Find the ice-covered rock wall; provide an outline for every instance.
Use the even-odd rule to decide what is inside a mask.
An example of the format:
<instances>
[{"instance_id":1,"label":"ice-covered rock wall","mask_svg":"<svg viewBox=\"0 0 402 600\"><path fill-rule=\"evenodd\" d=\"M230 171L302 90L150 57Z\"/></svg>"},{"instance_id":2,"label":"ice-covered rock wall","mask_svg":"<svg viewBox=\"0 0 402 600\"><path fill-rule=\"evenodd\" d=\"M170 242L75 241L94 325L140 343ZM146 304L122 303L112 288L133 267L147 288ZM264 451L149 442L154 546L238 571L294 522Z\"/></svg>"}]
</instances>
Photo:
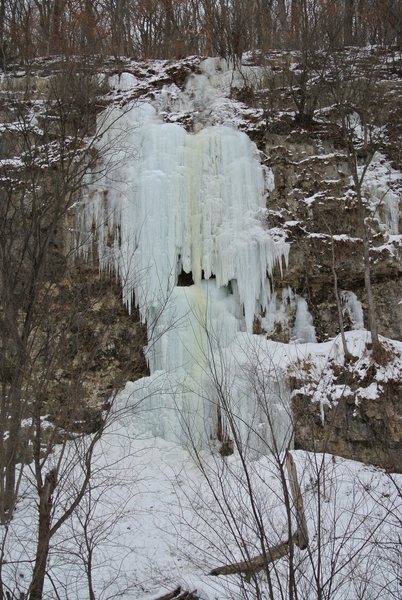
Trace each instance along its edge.
<instances>
[{"instance_id":1,"label":"ice-covered rock wall","mask_svg":"<svg viewBox=\"0 0 402 600\"><path fill-rule=\"evenodd\" d=\"M391 236L399 234L400 206L401 187L400 172L392 168L390 163L382 153L376 152L366 172L363 184L363 193L367 197L373 216L377 217L386 227ZM358 170L361 175L364 168L362 165Z\"/></svg>"},{"instance_id":2,"label":"ice-covered rock wall","mask_svg":"<svg viewBox=\"0 0 402 600\"><path fill-rule=\"evenodd\" d=\"M244 379L238 381L239 366L234 359L223 362L223 352L234 357L240 354L232 345L239 331L252 332L255 317L269 308L271 289L270 275L276 265L281 269L287 260L289 247L284 241L273 239L266 227L266 178L255 146L245 134L229 126L206 126L192 135L178 124L164 123L158 112L158 99L154 104L136 103L106 111L101 118L102 140L100 174L90 174L80 218L81 252L89 252L93 240L88 234L95 227L101 269L117 273L121 281L124 301L130 310L134 301L148 327L147 355L152 377L136 383L132 390L135 403L141 405L143 426L153 434L168 437L177 435L177 418L181 421L183 431L201 443L215 435L217 419L230 409L234 411L243 436L252 446L262 449L261 432L264 428L273 431L257 406L258 398L251 388L245 392ZM192 82L196 105L202 104L206 86L204 75L198 87ZM188 287L177 286L181 272L187 273L193 284ZM284 393L274 389L272 407L284 402ZM255 434L251 431L256 417L258 422Z\"/></svg>"}]
</instances>

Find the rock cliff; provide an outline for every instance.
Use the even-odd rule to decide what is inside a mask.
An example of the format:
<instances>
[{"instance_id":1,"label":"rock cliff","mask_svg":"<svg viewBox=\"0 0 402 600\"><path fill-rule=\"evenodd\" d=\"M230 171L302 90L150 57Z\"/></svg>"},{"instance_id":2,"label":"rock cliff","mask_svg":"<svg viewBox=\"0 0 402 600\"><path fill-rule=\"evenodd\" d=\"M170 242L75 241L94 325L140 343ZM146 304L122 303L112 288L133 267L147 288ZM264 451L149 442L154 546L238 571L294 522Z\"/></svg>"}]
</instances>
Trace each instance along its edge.
<instances>
[{"instance_id":1,"label":"rock cliff","mask_svg":"<svg viewBox=\"0 0 402 600\"><path fill-rule=\"evenodd\" d=\"M192 133L209 124L233 125L247 132L256 143L267 170L267 200L266 227L290 244L289 264L281 275L277 269L272 278L273 291L270 309L255 322L254 331L281 343L297 342L296 320L300 298L311 317L316 342L326 342L340 333L334 284L334 272L341 294L344 328L350 331L368 327L362 240L362 215L357 202L348 153L328 89L310 89L308 99L314 96L315 108L310 119L302 118L295 108L295 94L301 94L303 75L295 54L273 53L263 61L247 56L239 73L221 61L193 57L179 61L156 61L141 63L125 60L94 65L99 85L92 97L90 120L94 129L94 115L111 103L123 105L134 99L152 101L165 121L179 123ZM104 276L99 279L96 251L91 263L71 258L70 251L80 185L55 236L57 249L49 253L48 281L51 291L48 309L49 318L64 321L65 349L63 363L55 372L49 411L50 418L67 427L64 405L79 397L80 410L74 407L74 427L95 417L81 408L83 396L90 412L106 402L111 391L128 379L132 380L148 373L142 350L146 343L144 330L135 311L130 316L121 305L119 285ZM369 341L352 362L328 362L319 380L310 377L309 358L301 370L291 372L296 448L327 451L402 471L402 412L401 377L396 367L371 395L360 392L374 384L387 365L394 364L399 350L384 340L383 364L373 359L363 373L353 366L371 351ZM356 60L361 69L371 60L378 62L378 79L384 100L377 125L386 132L368 165L362 188L366 199L364 219L369 223L371 272L379 333L386 338L402 340L400 201L402 186L400 167L400 124L397 117L400 108L402 84L400 55L390 53L379 58L362 53ZM50 117L41 110L53 89L52 82L60 66L55 62L37 61L28 72L10 69L1 79L0 171L6 187L24 179L27 145L50 147L56 135L44 120ZM344 392L323 403L313 399L323 375L331 374L331 384L344 387ZM204 88L195 90L194 74L202 74ZM366 164L362 148L361 166ZM202 96L202 106L196 102Z\"/></svg>"}]
</instances>

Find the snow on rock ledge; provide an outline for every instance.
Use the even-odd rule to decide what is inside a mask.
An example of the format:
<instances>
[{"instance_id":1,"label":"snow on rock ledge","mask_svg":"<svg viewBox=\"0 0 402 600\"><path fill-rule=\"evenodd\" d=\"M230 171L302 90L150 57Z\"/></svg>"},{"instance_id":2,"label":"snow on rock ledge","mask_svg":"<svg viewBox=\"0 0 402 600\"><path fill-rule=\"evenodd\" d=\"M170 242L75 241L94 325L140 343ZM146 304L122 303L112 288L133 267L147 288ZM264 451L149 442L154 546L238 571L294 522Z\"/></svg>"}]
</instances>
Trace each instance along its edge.
<instances>
[{"instance_id":1,"label":"snow on rock ledge","mask_svg":"<svg viewBox=\"0 0 402 600\"><path fill-rule=\"evenodd\" d=\"M402 472L402 426L401 413L402 369L402 343L381 337L382 357L380 362L372 357L370 333L364 330L346 331L346 342L352 357L346 364L340 336L329 342L314 345L306 344L306 352L288 364L292 388L292 405L295 422L295 447L304 449L314 444L314 450L329 452L349 458L357 457L361 460L382 466L398 472Z\"/></svg>"}]
</instances>

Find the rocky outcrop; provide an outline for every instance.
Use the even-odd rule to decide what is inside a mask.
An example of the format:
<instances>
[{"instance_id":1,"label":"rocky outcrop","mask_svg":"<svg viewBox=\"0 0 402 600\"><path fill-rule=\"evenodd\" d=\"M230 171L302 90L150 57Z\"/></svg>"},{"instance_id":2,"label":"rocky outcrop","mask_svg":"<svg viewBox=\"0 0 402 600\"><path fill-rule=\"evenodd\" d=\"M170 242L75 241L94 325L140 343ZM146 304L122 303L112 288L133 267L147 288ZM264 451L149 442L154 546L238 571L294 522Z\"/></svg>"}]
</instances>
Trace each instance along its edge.
<instances>
[{"instance_id":1,"label":"rocky outcrop","mask_svg":"<svg viewBox=\"0 0 402 600\"><path fill-rule=\"evenodd\" d=\"M49 383L46 404L50 420L63 429L79 431L93 431L99 424L101 412L128 380L134 381L148 373L143 351L146 341L146 329L140 322L137 310L130 315L122 304L119 281L99 276L97 265L79 264L68 269L62 278L51 287L47 317L47 327L58 333L58 343L62 343L61 351L63 360L56 363L56 368Z\"/></svg>"},{"instance_id":2,"label":"rocky outcrop","mask_svg":"<svg viewBox=\"0 0 402 600\"><path fill-rule=\"evenodd\" d=\"M104 406L128 380L134 380L148 373L143 351L146 341L146 332L135 309L130 315L121 303L121 287L116 276L100 277L98 261L79 261L72 248L75 231L75 207L84 186L86 135L94 133L95 114L103 107L96 94L104 89L97 86L92 75L85 79L90 87L79 90L80 74L58 76L57 64L47 65L42 63L28 72L19 72L0 81L0 107L2 119L0 126L0 168L2 216L7 237L2 237L15 251L15 282L15 311L19 316L13 340L5 318L1 344L3 348L0 379L7 384L15 371L15 352L7 340L16 341L29 310L30 325L25 343L30 352L29 367L24 367L24 394L37 400L42 415L60 430L92 432L99 426ZM12 253L4 253L9 262L2 265L13 265ZM36 250L42 243L45 256ZM69 147L74 147L74 156L69 155ZM61 153L66 164L60 166Z\"/></svg>"},{"instance_id":3,"label":"rocky outcrop","mask_svg":"<svg viewBox=\"0 0 402 600\"><path fill-rule=\"evenodd\" d=\"M330 357L325 366L317 369L313 358L311 363L308 358L291 367L290 377L294 390L292 396L292 404L295 423L295 448L299 448L336 454L345 457L377 465L395 472L402 472L402 387L400 379L401 366L400 349L383 339L383 353L380 362L372 358L370 344L360 349L359 356L354 355L353 337L348 339L353 358L345 364L344 358Z\"/></svg>"},{"instance_id":4,"label":"rocky outcrop","mask_svg":"<svg viewBox=\"0 0 402 600\"><path fill-rule=\"evenodd\" d=\"M299 132L299 143L294 142L294 134L269 136L265 148L268 164L272 165L275 179L275 189L269 197L269 226L274 227L283 227L291 244L289 265L283 275L275 279L275 289L280 290L287 285L306 298L313 316L318 339L325 340L339 333L336 313L332 267L336 269L339 289L353 291L362 303L366 318L366 299L364 287L364 272L361 223L344 154L336 149L330 139L326 139L326 147L333 152L319 154L318 141L314 144L312 140L312 132ZM372 224L371 274L377 303L377 316L380 332L387 337L402 339L402 307L399 303L400 297L402 269L401 254L401 237L392 237L381 225L377 215Z\"/></svg>"},{"instance_id":5,"label":"rocky outcrop","mask_svg":"<svg viewBox=\"0 0 402 600\"><path fill-rule=\"evenodd\" d=\"M400 384L387 384L377 399L364 399L357 409L354 397L342 398L334 408L324 408L324 422L322 422L319 407L311 403L310 398L298 398L292 403L296 425L295 430L295 448L338 455L343 457L377 465L392 472L402 472L402 437L401 414L402 392Z\"/></svg>"}]
</instances>

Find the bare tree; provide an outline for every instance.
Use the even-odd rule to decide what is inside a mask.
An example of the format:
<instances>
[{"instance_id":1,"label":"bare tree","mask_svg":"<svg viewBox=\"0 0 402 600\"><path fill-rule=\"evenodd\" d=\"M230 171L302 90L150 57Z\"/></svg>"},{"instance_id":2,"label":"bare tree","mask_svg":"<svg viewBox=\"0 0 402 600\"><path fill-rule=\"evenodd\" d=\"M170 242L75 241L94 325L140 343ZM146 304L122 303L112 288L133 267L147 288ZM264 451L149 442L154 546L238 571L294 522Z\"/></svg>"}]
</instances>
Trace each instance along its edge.
<instances>
[{"instance_id":1,"label":"bare tree","mask_svg":"<svg viewBox=\"0 0 402 600\"><path fill-rule=\"evenodd\" d=\"M382 91L379 74L381 66L381 60L374 59L367 65L355 61L349 62L348 58L340 63L333 57L333 67L330 75L331 79L330 88L340 125L343 143L346 151L346 156L354 187L359 214L363 251L364 274L369 320L369 327L371 332L374 354L379 357L380 348L375 303L372 287L372 281L370 261L370 210L367 209L364 188L365 177L375 154L382 145L382 131L379 125Z\"/></svg>"},{"instance_id":2,"label":"bare tree","mask_svg":"<svg viewBox=\"0 0 402 600\"><path fill-rule=\"evenodd\" d=\"M205 551L202 563L211 565L210 575L221 578L231 577L230 583L237 582L236 595L245 598L283 598L329 600L344 598L353 588L360 600L369 599L374 588L394 599L397 592L396 580L391 576L384 581L371 566L377 560L384 560L384 569L390 555L385 553L387 542L395 550L400 534L397 523L396 494L387 492L380 500L376 492L377 477L385 479L381 473L356 475L356 467L339 458L324 454L292 452L290 439L278 436L278 418L274 403L281 374L274 369L272 358L262 353L262 347L256 340L254 350L248 345L244 350L247 366L233 357L237 376L243 368L243 392L248 394L252 390L258 416L256 420L248 413L249 436L244 435L245 424L237 401L232 369L226 352L216 353L210 360L209 369L216 395L209 393L206 399L220 410L226 438L233 440L234 456L220 455L212 443L212 452L209 456L200 451L191 429L187 429L192 454L206 483L204 493L187 481L189 503L195 493L197 500L196 520L187 522L198 551L188 558L193 561ZM256 439L261 442L262 456L255 455ZM288 399L283 395L281 399L284 410L289 410ZM395 528L391 541L388 537L391 521ZM261 427L262 418L267 418L267 430ZM228 584L228 596L234 596L233 588ZM373 492L379 502L370 502ZM292 466L292 454L297 462Z\"/></svg>"},{"instance_id":3,"label":"bare tree","mask_svg":"<svg viewBox=\"0 0 402 600\"><path fill-rule=\"evenodd\" d=\"M26 111L26 105L17 102L13 107L14 119L12 126L16 129L21 156L6 173L6 184L3 188L1 206L3 226L0 236L0 304L1 308L0 323L2 363L1 430L1 517L3 521L11 518L14 509L18 484L16 465L24 462L29 448L29 435L25 436L22 424L24 420L34 414L37 420L43 414L44 402L62 344L61 332L46 319L57 269L57 261L64 264L61 256L62 232L67 214L77 194L81 190L86 170L92 159L88 134L93 133L95 116L93 103L98 87L94 85L95 75L85 73L85 66L76 72L77 65L67 65L63 74L55 77L51 85L50 97L42 106L41 115L35 116Z\"/></svg>"}]
</instances>

